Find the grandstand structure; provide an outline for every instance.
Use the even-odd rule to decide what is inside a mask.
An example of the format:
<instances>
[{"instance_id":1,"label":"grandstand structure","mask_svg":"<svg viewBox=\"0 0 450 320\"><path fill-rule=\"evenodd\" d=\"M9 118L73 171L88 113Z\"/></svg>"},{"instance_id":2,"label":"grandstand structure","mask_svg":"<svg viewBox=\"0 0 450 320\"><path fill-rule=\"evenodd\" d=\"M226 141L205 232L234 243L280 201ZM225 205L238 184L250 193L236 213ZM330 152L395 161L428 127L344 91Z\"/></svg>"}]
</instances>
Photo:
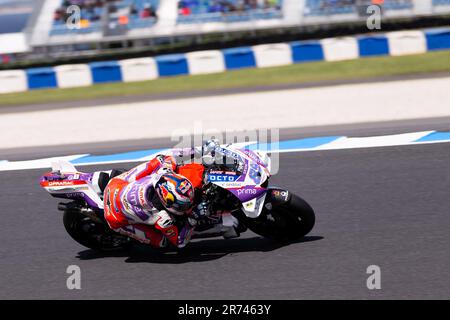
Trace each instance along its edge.
<instances>
[{"instance_id":1,"label":"grandstand structure","mask_svg":"<svg viewBox=\"0 0 450 320\"><path fill-rule=\"evenodd\" d=\"M225 36L233 33L272 30L312 25L343 24L350 22L364 22L368 18L367 7L374 4L380 6L382 14L385 20L407 17L450 14L450 0L35 0L33 10L22 36L26 44L26 50L22 44L20 54L30 60L39 57L62 57L102 51L114 44L115 48L138 48L157 43L174 42L187 37L203 37L216 34ZM73 25L73 11L67 10L74 5L80 8L79 20ZM69 28L68 20L72 22Z\"/></svg>"}]
</instances>

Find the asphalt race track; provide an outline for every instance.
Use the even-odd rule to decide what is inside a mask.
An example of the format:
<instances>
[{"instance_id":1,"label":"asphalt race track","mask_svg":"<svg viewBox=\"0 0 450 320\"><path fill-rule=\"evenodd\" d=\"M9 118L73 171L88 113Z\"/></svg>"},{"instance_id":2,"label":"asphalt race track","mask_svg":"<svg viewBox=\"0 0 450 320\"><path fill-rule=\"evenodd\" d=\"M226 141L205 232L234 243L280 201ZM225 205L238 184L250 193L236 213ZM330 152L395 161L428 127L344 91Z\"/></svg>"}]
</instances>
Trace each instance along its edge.
<instances>
[{"instance_id":1,"label":"asphalt race track","mask_svg":"<svg viewBox=\"0 0 450 320\"><path fill-rule=\"evenodd\" d=\"M247 231L241 238L232 240L196 240L183 255L158 253L144 247L135 247L130 252L105 255L87 249L74 242L63 229L61 213L56 210L58 200L50 197L37 183L42 170L0 172L0 201L1 207L0 242L0 299L48 298L53 299L256 299L340 299L344 298L375 299L407 298L412 299L450 299L450 276L447 269L450 264L450 201L450 143L423 145L281 154L280 173L272 178L272 184L283 186L304 197L316 209L317 225L303 241L281 246ZM366 286L366 268L372 264L381 267L381 290L368 290ZM66 270L69 265L78 265L81 269L81 290L68 290L66 286ZM450 128L450 121L445 121L439 125L427 126L414 125L415 130ZM119 148L107 145L101 152L115 152ZM84 172L109 166L82 167ZM398 130L383 128L379 133L388 133ZM42 153L51 154L53 150L41 150ZM378 131L373 128L366 132ZM119 167L131 167L127 164Z\"/></svg>"}]
</instances>

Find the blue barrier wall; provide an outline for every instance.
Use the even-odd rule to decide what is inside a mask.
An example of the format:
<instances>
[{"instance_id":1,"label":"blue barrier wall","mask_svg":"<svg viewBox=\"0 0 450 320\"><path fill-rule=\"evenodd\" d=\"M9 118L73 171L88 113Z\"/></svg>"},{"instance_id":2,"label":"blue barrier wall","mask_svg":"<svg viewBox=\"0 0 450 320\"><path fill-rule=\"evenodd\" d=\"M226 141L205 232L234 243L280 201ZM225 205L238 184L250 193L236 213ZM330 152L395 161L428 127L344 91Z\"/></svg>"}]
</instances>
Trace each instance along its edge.
<instances>
[{"instance_id":1,"label":"blue barrier wall","mask_svg":"<svg viewBox=\"0 0 450 320\"><path fill-rule=\"evenodd\" d=\"M423 39L426 40L427 51L450 50L450 28L430 29L419 32L404 35L407 50L405 54L423 52ZM390 41L390 33L386 34L375 34L356 37L360 58L375 56L383 56L390 55L392 50L403 44L396 33L394 42ZM250 47L239 47L221 50L226 70L257 67L257 51ZM300 63L326 60L324 53L324 44L320 41L298 41L289 43L292 56L292 63ZM26 81L13 92L23 91L24 86L29 90L44 88L54 88L58 87L56 72L63 72L50 68L36 68L26 69ZM182 75L189 75L189 58L184 54L174 54L154 57L159 77ZM123 81L122 70L123 66L118 61L106 61L104 62L93 62L88 65L94 83L117 82ZM417 37L413 39L418 52L409 52L411 45L411 37ZM7 77L0 77L0 87L2 83ZM141 72L147 72L144 68ZM267 59L267 55L262 58Z\"/></svg>"},{"instance_id":2,"label":"blue barrier wall","mask_svg":"<svg viewBox=\"0 0 450 320\"><path fill-rule=\"evenodd\" d=\"M117 82L122 81L122 76L120 66L117 61L109 61L105 62L94 62L89 64L92 74L93 83Z\"/></svg>"},{"instance_id":3,"label":"blue barrier wall","mask_svg":"<svg viewBox=\"0 0 450 320\"><path fill-rule=\"evenodd\" d=\"M183 54L174 54L170 55L165 55L156 57L157 66L158 66L159 75L163 77L164 76L169 76L182 75L189 74L188 66L186 56Z\"/></svg>"},{"instance_id":4,"label":"blue barrier wall","mask_svg":"<svg viewBox=\"0 0 450 320\"><path fill-rule=\"evenodd\" d=\"M251 47L240 47L227 49L222 50L224 57L226 69L230 70L243 68L256 67L256 63L255 58L253 51Z\"/></svg>"},{"instance_id":5,"label":"blue barrier wall","mask_svg":"<svg viewBox=\"0 0 450 320\"><path fill-rule=\"evenodd\" d=\"M297 41L299 42L291 42L290 44L292 52L292 58L295 63L305 62L318 61L324 60L324 54L322 46L319 41L303 42Z\"/></svg>"},{"instance_id":6,"label":"blue barrier wall","mask_svg":"<svg viewBox=\"0 0 450 320\"><path fill-rule=\"evenodd\" d=\"M53 68L48 67L46 68L35 68L27 69L26 71L28 84L28 88L31 90L35 89L52 88L57 88L56 74Z\"/></svg>"},{"instance_id":7,"label":"blue barrier wall","mask_svg":"<svg viewBox=\"0 0 450 320\"><path fill-rule=\"evenodd\" d=\"M367 36L365 37L359 37L358 39L359 51L360 57L379 56L385 55L389 55L389 46L388 39L384 36Z\"/></svg>"},{"instance_id":8,"label":"blue barrier wall","mask_svg":"<svg viewBox=\"0 0 450 320\"><path fill-rule=\"evenodd\" d=\"M427 47L429 51L442 50L446 49L450 49L450 29L440 29L438 30L434 30L426 31L425 33L427 41Z\"/></svg>"}]
</instances>

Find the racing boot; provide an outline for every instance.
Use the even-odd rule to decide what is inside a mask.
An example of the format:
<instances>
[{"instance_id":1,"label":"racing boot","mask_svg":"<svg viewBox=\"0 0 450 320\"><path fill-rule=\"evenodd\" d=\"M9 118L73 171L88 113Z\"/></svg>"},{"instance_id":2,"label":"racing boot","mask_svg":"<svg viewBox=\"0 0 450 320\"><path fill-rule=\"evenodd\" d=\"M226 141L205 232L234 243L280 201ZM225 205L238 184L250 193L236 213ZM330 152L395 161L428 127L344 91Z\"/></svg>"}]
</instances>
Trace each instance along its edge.
<instances>
[{"instance_id":1,"label":"racing boot","mask_svg":"<svg viewBox=\"0 0 450 320\"><path fill-rule=\"evenodd\" d=\"M189 243L193 233L197 221L191 218L188 218L181 229L178 236L177 247L181 249L182 248L183 248Z\"/></svg>"}]
</instances>

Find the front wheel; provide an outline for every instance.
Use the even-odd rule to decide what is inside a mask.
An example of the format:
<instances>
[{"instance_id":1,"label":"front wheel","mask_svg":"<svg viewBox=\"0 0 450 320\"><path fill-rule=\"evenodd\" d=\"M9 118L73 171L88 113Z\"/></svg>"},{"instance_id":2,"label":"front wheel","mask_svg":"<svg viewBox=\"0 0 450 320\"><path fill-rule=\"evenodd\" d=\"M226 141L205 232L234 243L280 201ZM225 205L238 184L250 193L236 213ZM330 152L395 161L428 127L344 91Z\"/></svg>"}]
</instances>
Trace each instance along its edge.
<instances>
[{"instance_id":1,"label":"front wheel","mask_svg":"<svg viewBox=\"0 0 450 320\"><path fill-rule=\"evenodd\" d=\"M255 219L247 218L246 220L246 224L250 230L264 237L280 241L290 241L300 239L309 233L315 225L315 213L311 206L303 199L291 193L290 198L287 202L276 206L268 205L266 204L259 217Z\"/></svg>"},{"instance_id":2,"label":"front wheel","mask_svg":"<svg viewBox=\"0 0 450 320\"><path fill-rule=\"evenodd\" d=\"M116 233L111 230L106 226L100 223L94 221L76 210L64 210L63 220L64 226L69 235L78 243L88 248L98 251L114 251L127 249L131 243L130 239Z\"/></svg>"}]
</instances>

